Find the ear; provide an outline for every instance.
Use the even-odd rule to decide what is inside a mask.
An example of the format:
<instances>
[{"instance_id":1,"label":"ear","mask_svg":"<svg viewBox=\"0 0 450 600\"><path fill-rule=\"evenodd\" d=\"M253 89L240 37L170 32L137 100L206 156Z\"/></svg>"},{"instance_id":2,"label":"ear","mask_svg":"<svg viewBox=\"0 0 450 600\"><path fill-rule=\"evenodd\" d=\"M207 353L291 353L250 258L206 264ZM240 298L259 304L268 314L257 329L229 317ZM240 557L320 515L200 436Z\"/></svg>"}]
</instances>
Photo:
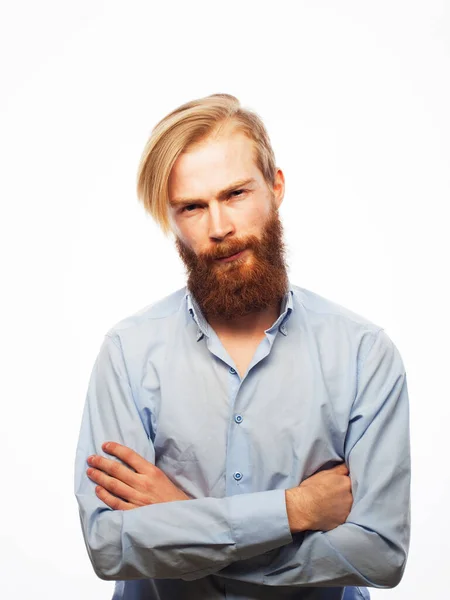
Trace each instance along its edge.
<instances>
[{"instance_id":1,"label":"ear","mask_svg":"<svg viewBox=\"0 0 450 600\"><path fill-rule=\"evenodd\" d=\"M284 174L281 169L277 169L275 176L275 180L273 188L275 208L278 210L283 200L285 191L285 183Z\"/></svg>"}]
</instances>

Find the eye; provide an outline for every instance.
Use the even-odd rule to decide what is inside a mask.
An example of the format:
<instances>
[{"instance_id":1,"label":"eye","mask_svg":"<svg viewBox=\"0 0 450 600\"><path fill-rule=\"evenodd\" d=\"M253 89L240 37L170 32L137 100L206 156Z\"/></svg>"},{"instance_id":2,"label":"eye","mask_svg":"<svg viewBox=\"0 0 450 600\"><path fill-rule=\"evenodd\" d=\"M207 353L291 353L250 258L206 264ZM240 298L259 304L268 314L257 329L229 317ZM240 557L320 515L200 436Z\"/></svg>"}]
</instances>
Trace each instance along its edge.
<instances>
[{"instance_id":1,"label":"eye","mask_svg":"<svg viewBox=\"0 0 450 600\"><path fill-rule=\"evenodd\" d=\"M230 195L235 195L239 196L245 193L247 191L243 189L240 189L232 191Z\"/></svg>"},{"instance_id":2,"label":"eye","mask_svg":"<svg viewBox=\"0 0 450 600\"><path fill-rule=\"evenodd\" d=\"M182 208L181 212L192 212L200 205L196 204L190 204L192 205L187 205ZM194 210L189 210L192 209Z\"/></svg>"}]
</instances>

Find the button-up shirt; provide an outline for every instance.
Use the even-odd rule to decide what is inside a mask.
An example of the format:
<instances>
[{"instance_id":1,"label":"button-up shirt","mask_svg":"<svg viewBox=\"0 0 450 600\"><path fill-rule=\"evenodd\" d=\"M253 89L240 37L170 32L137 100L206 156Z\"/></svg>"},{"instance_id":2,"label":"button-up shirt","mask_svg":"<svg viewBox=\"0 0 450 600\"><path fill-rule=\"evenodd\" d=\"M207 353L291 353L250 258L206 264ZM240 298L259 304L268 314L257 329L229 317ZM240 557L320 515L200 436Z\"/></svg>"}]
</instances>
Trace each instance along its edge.
<instances>
[{"instance_id":1,"label":"button-up shirt","mask_svg":"<svg viewBox=\"0 0 450 600\"><path fill-rule=\"evenodd\" d=\"M290 284L277 318L260 343L243 377L186 287L124 319L106 332L90 376L75 461L75 490L86 548L97 576L115 582L114 600L246 600L292 599L325 600L368 598L367 587L393 587L401 580L408 550L410 521L410 467L408 394L405 370L399 351L383 329L357 314L309 290ZM112 459L100 446L107 440L128 446L159 468L192 499L149 505L124 511L111 509L96 496L94 482L86 475L87 459L92 453ZM346 522L330 531L290 532L284 493L315 473L343 462L349 467L354 501Z\"/></svg>"}]
</instances>

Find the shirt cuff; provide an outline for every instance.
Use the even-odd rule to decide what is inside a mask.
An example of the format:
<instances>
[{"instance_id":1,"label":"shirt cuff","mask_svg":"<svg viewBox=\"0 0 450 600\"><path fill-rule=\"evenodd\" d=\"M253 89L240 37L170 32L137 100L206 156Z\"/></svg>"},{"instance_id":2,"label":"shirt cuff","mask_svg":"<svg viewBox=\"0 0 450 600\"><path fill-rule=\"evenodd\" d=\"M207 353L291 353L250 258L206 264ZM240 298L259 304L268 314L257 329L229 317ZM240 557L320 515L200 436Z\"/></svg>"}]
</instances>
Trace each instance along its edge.
<instances>
[{"instance_id":1,"label":"shirt cuff","mask_svg":"<svg viewBox=\"0 0 450 600\"><path fill-rule=\"evenodd\" d=\"M232 496L228 497L230 508L230 519L239 558L243 560L272 550L293 542L289 524L286 506L285 489L277 489L261 492Z\"/></svg>"}]
</instances>

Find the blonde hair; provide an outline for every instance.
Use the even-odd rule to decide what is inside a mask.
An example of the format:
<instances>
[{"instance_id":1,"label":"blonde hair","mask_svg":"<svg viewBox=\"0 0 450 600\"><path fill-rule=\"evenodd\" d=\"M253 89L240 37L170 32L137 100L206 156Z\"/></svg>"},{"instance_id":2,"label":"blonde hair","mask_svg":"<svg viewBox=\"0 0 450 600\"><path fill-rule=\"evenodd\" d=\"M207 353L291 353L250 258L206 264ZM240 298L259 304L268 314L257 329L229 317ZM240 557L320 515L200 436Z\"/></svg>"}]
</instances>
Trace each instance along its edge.
<instances>
[{"instance_id":1,"label":"blonde hair","mask_svg":"<svg viewBox=\"0 0 450 600\"><path fill-rule=\"evenodd\" d=\"M254 111L241 107L239 100L234 96L227 94L215 94L185 103L160 120L153 129L142 154L137 175L137 194L145 209L159 225L166 236L171 230L168 212L169 204L168 183L170 174L177 157L193 144L217 132L229 124L246 135L254 142L256 153L256 164L268 185L273 188L276 170L274 153L265 127L261 119Z\"/></svg>"}]
</instances>

